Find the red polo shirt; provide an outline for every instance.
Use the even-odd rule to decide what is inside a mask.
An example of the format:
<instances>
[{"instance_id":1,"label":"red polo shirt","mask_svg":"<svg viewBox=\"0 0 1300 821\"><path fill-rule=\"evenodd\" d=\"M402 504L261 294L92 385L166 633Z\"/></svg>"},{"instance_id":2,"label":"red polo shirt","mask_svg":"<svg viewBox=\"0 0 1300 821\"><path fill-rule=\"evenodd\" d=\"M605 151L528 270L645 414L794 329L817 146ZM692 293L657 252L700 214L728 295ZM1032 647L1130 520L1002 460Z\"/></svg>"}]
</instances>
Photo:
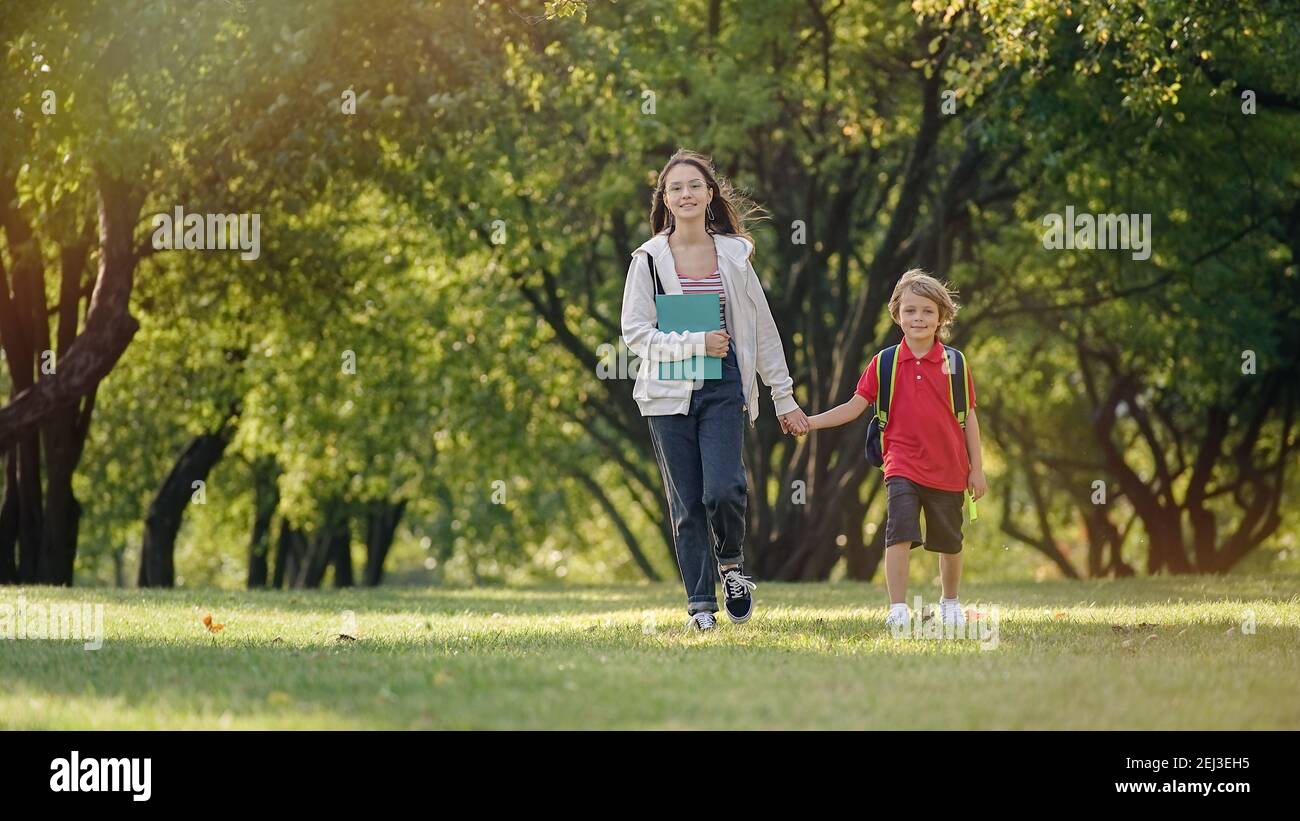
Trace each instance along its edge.
<instances>
[{"instance_id":1,"label":"red polo shirt","mask_svg":"<svg viewBox=\"0 0 1300 821\"><path fill-rule=\"evenodd\" d=\"M905 341L900 344L897 359L897 373L887 427L883 436L885 477L901 476L927 487L958 492L966 488L970 467L963 431L952 412L948 374L944 372L942 345L936 340L924 357L917 359ZM856 393L872 404L876 401L879 383L874 356L857 385ZM968 360L966 373L970 394L970 410L976 407L975 389Z\"/></svg>"}]
</instances>

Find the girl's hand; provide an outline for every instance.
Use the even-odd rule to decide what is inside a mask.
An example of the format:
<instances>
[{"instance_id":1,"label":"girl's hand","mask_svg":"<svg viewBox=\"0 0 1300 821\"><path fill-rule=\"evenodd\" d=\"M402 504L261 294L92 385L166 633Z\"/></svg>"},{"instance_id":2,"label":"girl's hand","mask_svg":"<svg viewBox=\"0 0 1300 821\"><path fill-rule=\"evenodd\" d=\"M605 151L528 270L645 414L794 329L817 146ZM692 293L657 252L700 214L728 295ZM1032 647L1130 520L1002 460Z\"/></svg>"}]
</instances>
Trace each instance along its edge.
<instances>
[{"instance_id":1,"label":"girl's hand","mask_svg":"<svg viewBox=\"0 0 1300 821\"><path fill-rule=\"evenodd\" d=\"M721 358L725 357L728 351L730 337L726 331L706 332L706 352L709 356Z\"/></svg>"},{"instance_id":2,"label":"girl's hand","mask_svg":"<svg viewBox=\"0 0 1300 821\"><path fill-rule=\"evenodd\" d=\"M969 474L968 481L968 488L971 492L972 500L977 501L987 493L987 482L984 473L981 469L972 469Z\"/></svg>"}]
</instances>

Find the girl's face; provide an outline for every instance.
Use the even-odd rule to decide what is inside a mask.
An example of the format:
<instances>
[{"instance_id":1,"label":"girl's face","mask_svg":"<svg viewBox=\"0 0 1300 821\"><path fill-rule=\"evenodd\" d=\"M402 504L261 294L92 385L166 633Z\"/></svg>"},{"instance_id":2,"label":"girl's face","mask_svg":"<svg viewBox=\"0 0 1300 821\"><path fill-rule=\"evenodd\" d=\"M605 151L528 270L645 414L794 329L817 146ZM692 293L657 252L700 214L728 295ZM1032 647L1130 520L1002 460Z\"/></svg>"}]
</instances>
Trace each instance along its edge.
<instances>
[{"instance_id":1,"label":"girl's face","mask_svg":"<svg viewBox=\"0 0 1300 821\"><path fill-rule=\"evenodd\" d=\"M939 323L939 306L932 300L908 290L901 295L898 310L898 322L909 342L927 344L936 334Z\"/></svg>"},{"instance_id":2,"label":"girl's face","mask_svg":"<svg viewBox=\"0 0 1300 821\"><path fill-rule=\"evenodd\" d=\"M676 222L704 221L707 207L711 202L713 193L700 169L690 163L679 163L670 170L665 178L664 199Z\"/></svg>"}]
</instances>

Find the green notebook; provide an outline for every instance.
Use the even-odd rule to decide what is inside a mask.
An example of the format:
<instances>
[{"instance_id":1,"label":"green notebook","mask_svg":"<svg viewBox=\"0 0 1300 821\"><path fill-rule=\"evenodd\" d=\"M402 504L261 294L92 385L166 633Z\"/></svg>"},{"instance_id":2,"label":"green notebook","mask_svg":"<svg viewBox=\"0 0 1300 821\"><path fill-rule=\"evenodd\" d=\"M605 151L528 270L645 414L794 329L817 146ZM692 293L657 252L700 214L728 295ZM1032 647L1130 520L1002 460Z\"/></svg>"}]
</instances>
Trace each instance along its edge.
<instances>
[{"instance_id":1,"label":"green notebook","mask_svg":"<svg viewBox=\"0 0 1300 821\"><path fill-rule=\"evenodd\" d=\"M720 299L718 294L661 294L656 296L656 306L659 330L665 332L679 332L715 331L720 330ZM722 358L700 355L683 360L659 363L659 378L675 380L722 379Z\"/></svg>"}]
</instances>

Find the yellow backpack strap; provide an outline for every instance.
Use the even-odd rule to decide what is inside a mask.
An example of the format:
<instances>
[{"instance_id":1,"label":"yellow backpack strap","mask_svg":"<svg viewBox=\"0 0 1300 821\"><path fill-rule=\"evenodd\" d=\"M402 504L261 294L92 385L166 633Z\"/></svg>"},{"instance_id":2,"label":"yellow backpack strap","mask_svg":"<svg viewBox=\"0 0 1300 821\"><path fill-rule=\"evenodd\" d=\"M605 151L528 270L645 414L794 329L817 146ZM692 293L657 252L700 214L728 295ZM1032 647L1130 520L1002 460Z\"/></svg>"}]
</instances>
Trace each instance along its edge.
<instances>
[{"instance_id":1,"label":"yellow backpack strap","mask_svg":"<svg viewBox=\"0 0 1300 821\"><path fill-rule=\"evenodd\" d=\"M964 428L970 400L968 383L966 375L966 361L964 355L956 349L944 345L944 353L946 357L948 366L950 387L949 396L951 409L960 426Z\"/></svg>"}]
</instances>

